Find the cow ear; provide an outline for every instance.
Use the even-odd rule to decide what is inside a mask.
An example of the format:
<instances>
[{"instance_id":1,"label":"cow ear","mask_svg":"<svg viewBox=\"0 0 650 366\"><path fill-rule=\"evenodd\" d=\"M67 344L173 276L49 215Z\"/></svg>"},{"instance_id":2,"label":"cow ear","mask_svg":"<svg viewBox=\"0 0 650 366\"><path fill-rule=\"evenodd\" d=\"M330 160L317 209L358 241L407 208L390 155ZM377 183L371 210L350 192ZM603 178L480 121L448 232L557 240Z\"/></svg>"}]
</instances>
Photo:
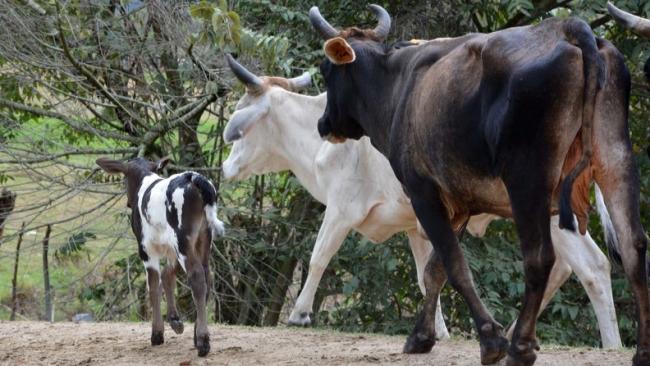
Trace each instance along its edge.
<instances>
[{"instance_id":1,"label":"cow ear","mask_svg":"<svg viewBox=\"0 0 650 366\"><path fill-rule=\"evenodd\" d=\"M118 174L120 173L125 174L127 171L127 165L123 162L105 158L98 158L95 163L100 166L103 170L110 174Z\"/></svg>"},{"instance_id":2,"label":"cow ear","mask_svg":"<svg viewBox=\"0 0 650 366\"><path fill-rule=\"evenodd\" d=\"M167 156L160 159L154 163L153 171L158 172L162 171L171 161L171 157Z\"/></svg>"},{"instance_id":3,"label":"cow ear","mask_svg":"<svg viewBox=\"0 0 650 366\"><path fill-rule=\"evenodd\" d=\"M349 64L355 61L356 55L354 51L347 41L341 37L335 37L325 42L324 47L324 51L329 60L333 63L337 65Z\"/></svg>"},{"instance_id":4,"label":"cow ear","mask_svg":"<svg viewBox=\"0 0 650 366\"><path fill-rule=\"evenodd\" d=\"M269 112L270 108L270 101L267 95L262 95L256 102L242 109L238 110L232 115L225 128L223 137L226 143L230 143L242 138L253 125L257 121Z\"/></svg>"}]
</instances>

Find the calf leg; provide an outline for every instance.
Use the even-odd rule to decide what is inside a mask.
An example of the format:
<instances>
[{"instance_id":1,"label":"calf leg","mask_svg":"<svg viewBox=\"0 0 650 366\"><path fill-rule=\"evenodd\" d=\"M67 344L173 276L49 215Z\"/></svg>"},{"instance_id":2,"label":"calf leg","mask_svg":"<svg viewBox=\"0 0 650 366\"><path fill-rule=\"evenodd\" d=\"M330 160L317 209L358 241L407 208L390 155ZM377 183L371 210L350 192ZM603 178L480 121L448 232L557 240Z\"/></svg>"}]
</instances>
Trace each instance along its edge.
<instances>
[{"instance_id":1,"label":"calf leg","mask_svg":"<svg viewBox=\"0 0 650 366\"><path fill-rule=\"evenodd\" d=\"M504 357L508 341L502 334L502 326L494 320L477 295L465 257L449 221L446 209L433 182L424 181L417 179L408 182L408 186L412 204L418 219L434 246L435 255L430 256L428 267L435 271L440 267L439 260L444 264L444 268L450 283L466 300L478 331L481 344L481 363L486 364L494 363ZM418 322L405 347L405 351L427 351L434 345L430 338L421 339L419 334L421 330L420 322ZM422 312L430 312L435 308L432 303L437 299L427 290L427 295ZM418 319L427 319L427 315L423 314Z\"/></svg>"},{"instance_id":2,"label":"calf leg","mask_svg":"<svg viewBox=\"0 0 650 366\"><path fill-rule=\"evenodd\" d=\"M179 265L175 262L174 264L165 266L162 272L162 281L167 303L167 319L175 333L182 334L184 330L184 325L180 318L176 307L175 296L176 274Z\"/></svg>"},{"instance_id":3,"label":"calf leg","mask_svg":"<svg viewBox=\"0 0 650 366\"><path fill-rule=\"evenodd\" d=\"M424 277L426 269L425 268L433 248L431 243L420 235L417 230L413 230L406 233L409 239L409 243L415 260L418 282L420 288L423 295L427 294ZM436 339L442 340L450 338L444 319L441 308L440 297L438 296L435 312L435 335ZM446 276L445 278L440 286L440 291L446 280ZM441 267L443 272L445 267Z\"/></svg>"},{"instance_id":4,"label":"calf leg","mask_svg":"<svg viewBox=\"0 0 650 366\"><path fill-rule=\"evenodd\" d=\"M205 270L201 262L193 255L189 255L186 264L188 279L196 309L196 320L194 328L194 341L200 357L206 356L210 349L208 328L207 327L207 319L206 302L208 289L207 286Z\"/></svg>"},{"instance_id":5,"label":"calf leg","mask_svg":"<svg viewBox=\"0 0 650 366\"><path fill-rule=\"evenodd\" d=\"M161 284L158 264L154 265L145 262L145 265L147 277L147 283L152 311L152 325L151 344L154 346L164 344L164 325L160 307L161 301Z\"/></svg>"},{"instance_id":6,"label":"calf leg","mask_svg":"<svg viewBox=\"0 0 650 366\"><path fill-rule=\"evenodd\" d=\"M324 272L332 258L340 248L345 238L351 229L350 222L339 215L329 204L322 222L312 254L308 271L308 275L304 286L291 313L288 321L289 325L307 326L311 324L310 314L313 310L313 301L320 281Z\"/></svg>"}]
</instances>

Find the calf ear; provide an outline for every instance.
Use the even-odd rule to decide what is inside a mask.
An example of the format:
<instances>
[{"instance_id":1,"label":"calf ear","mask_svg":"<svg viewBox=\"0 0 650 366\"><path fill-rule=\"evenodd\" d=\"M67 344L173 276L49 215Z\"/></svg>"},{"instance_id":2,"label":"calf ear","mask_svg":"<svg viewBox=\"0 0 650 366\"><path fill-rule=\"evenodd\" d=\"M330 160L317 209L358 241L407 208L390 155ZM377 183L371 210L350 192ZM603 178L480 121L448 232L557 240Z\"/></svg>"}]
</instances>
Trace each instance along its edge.
<instances>
[{"instance_id":1,"label":"calf ear","mask_svg":"<svg viewBox=\"0 0 650 366\"><path fill-rule=\"evenodd\" d=\"M105 158L98 158L95 163L100 166L103 170L110 174L126 173L127 169L127 165L123 162Z\"/></svg>"},{"instance_id":2,"label":"calf ear","mask_svg":"<svg viewBox=\"0 0 650 366\"><path fill-rule=\"evenodd\" d=\"M341 37L335 37L325 42L324 46L324 50L325 54L331 62L337 65L349 64L355 61L356 55L354 51L347 41Z\"/></svg>"},{"instance_id":3,"label":"calf ear","mask_svg":"<svg viewBox=\"0 0 650 366\"><path fill-rule=\"evenodd\" d=\"M161 171L171 162L171 158L168 156L167 156L160 159L153 164L154 166L152 170L156 172L160 172Z\"/></svg>"}]
</instances>

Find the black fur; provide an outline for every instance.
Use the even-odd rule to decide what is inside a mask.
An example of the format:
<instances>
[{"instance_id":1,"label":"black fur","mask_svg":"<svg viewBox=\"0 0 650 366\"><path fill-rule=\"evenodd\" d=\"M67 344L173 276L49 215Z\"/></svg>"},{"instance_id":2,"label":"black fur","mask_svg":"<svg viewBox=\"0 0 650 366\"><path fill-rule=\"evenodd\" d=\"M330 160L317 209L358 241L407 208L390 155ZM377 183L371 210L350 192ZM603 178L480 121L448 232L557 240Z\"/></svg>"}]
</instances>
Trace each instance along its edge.
<instances>
[{"instance_id":1,"label":"black fur","mask_svg":"<svg viewBox=\"0 0 650 366\"><path fill-rule=\"evenodd\" d=\"M216 190L209 180L203 176L198 174L194 174L191 178L191 182L198 188L201 193L204 205L212 205L216 203Z\"/></svg>"}]
</instances>

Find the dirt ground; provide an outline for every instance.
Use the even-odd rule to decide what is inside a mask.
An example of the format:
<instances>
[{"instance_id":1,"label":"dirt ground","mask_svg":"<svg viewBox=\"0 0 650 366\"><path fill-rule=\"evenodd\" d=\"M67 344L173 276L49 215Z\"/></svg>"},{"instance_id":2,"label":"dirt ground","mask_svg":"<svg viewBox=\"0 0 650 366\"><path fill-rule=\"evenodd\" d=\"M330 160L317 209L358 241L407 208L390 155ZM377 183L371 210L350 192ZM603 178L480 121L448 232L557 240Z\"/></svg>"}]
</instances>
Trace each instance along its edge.
<instances>
[{"instance_id":1,"label":"dirt ground","mask_svg":"<svg viewBox=\"0 0 650 366\"><path fill-rule=\"evenodd\" d=\"M164 345L153 348L149 344L150 325L145 323L79 323L12 322L0 321L0 365L177 365L181 366L200 365L366 365L390 364L395 365L480 365L478 342L461 340L440 341L429 355L404 355L400 351L406 337L342 333L323 330L300 329L283 327L273 328L257 328L216 325L210 326L212 351L205 359L198 358L192 344L191 325L186 324L186 332L177 336L167 326ZM572 348L543 345L535 365L571 366L586 365L631 365L632 350L606 350L586 348Z\"/></svg>"}]
</instances>

